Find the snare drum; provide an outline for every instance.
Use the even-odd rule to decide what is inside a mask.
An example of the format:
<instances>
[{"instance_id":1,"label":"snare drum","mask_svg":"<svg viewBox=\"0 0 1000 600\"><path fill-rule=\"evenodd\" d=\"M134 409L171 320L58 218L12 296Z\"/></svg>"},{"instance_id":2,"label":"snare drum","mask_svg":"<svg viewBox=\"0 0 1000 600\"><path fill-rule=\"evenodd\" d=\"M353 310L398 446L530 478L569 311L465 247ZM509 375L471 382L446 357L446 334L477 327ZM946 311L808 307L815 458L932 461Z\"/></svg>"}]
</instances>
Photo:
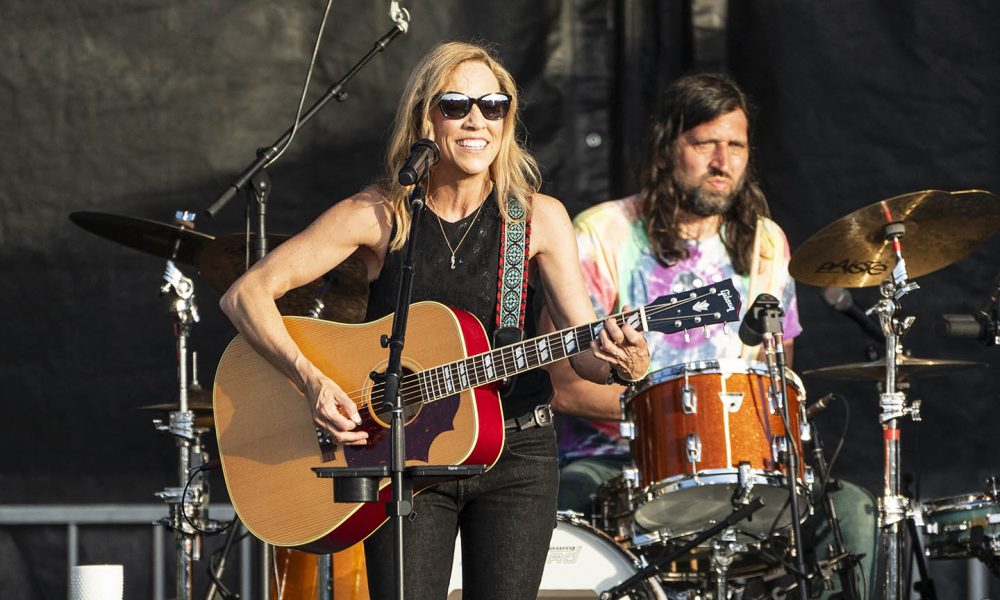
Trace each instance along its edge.
<instances>
[{"instance_id":1,"label":"snare drum","mask_svg":"<svg viewBox=\"0 0 1000 600\"><path fill-rule=\"evenodd\" d=\"M948 497L925 502L922 507L924 518L926 538L925 554L933 559L967 558L992 556L1000 559L1000 501L996 497L984 494L968 494L958 496Z\"/></svg>"},{"instance_id":2,"label":"snare drum","mask_svg":"<svg viewBox=\"0 0 1000 600\"><path fill-rule=\"evenodd\" d=\"M599 598L600 593L624 581L639 571L640 563L633 555L616 544L611 538L591 527L582 520L569 514L559 513L556 526L552 534L538 598L581 599ZM461 543L460 536L456 541L456 545L448 600L461 599L462 582ZM658 582L652 577L640 585L641 595L633 596L631 600L666 600L666 596Z\"/></svg>"},{"instance_id":3,"label":"snare drum","mask_svg":"<svg viewBox=\"0 0 1000 600\"><path fill-rule=\"evenodd\" d=\"M635 522L645 530L656 531L669 538L693 534L731 514L732 498L743 482L752 485L750 496L761 497L766 505L749 520L738 523L736 530L758 537L767 535L788 497L784 466L779 463L779 452L786 449L785 429L776 398L769 393L770 381L767 368L762 363L733 360L711 360L675 366L650 374L626 401L628 417L636 428L631 445L641 492L636 499ZM786 369L791 436L802 457L799 405L806 399L799 377ZM801 461L798 475L800 506L806 506L805 468ZM792 521L786 510L778 528L788 527Z\"/></svg>"}]
</instances>

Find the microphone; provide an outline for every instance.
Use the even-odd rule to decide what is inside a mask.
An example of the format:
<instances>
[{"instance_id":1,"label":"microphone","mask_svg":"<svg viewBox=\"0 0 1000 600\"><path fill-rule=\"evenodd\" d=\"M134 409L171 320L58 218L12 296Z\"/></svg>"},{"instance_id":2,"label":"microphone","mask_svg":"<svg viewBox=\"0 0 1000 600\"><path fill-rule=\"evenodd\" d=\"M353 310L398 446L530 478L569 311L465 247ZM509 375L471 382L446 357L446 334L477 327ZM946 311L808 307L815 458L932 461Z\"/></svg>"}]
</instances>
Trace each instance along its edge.
<instances>
[{"instance_id":1,"label":"microphone","mask_svg":"<svg viewBox=\"0 0 1000 600\"><path fill-rule=\"evenodd\" d=\"M776 297L766 293L761 293L754 301L745 314L737 335L742 343L748 346L755 346L761 344L765 333L780 333L780 320L776 324L771 320L777 320L776 317L780 316L780 303Z\"/></svg>"},{"instance_id":2,"label":"microphone","mask_svg":"<svg viewBox=\"0 0 1000 600\"><path fill-rule=\"evenodd\" d=\"M424 177L432 166L439 160L440 153L437 144L430 139L422 138L411 147L410 154L403 166L400 170L398 176L399 183L404 186L413 185Z\"/></svg>"},{"instance_id":3,"label":"microphone","mask_svg":"<svg viewBox=\"0 0 1000 600\"><path fill-rule=\"evenodd\" d=\"M810 405L806 409L806 416L807 420L812 420L817 415L823 412L836 397L834 393L829 393Z\"/></svg>"},{"instance_id":4,"label":"microphone","mask_svg":"<svg viewBox=\"0 0 1000 600\"><path fill-rule=\"evenodd\" d=\"M992 338L987 316L980 313L975 314L942 314L935 323L934 330L937 336L943 338L966 339L974 339L978 341L988 341Z\"/></svg>"},{"instance_id":5,"label":"microphone","mask_svg":"<svg viewBox=\"0 0 1000 600\"><path fill-rule=\"evenodd\" d=\"M973 314L942 314L934 324L934 330L937 336L945 338L972 339L984 342L988 345L1000 345L1000 272L993 281L993 287L989 295Z\"/></svg>"},{"instance_id":6,"label":"microphone","mask_svg":"<svg viewBox=\"0 0 1000 600\"><path fill-rule=\"evenodd\" d=\"M876 340L883 341L885 338L881 328L876 324L855 304L852 296L849 291L843 288L823 288L821 295L828 306L845 315L860 326L864 332Z\"/></svg>"}]
</instances>

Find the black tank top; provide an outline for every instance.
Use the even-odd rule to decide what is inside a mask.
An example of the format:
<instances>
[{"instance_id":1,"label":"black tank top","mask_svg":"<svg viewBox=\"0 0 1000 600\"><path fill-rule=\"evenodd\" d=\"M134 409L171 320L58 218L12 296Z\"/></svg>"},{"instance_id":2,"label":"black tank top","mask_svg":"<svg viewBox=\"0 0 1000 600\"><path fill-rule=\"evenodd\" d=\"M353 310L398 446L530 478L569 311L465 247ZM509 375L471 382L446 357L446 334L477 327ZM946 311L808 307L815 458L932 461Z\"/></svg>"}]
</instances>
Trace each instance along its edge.
<instances>
[{"instance_id":1,"label":"black tank top","mask_svg":"<svg viewBox=\"0 0 1000 600\"><path fill-rule=\"evenodd\" d=\"M411 302L430 300L467 311L478 318L491 340L495 331L501 223L502 217L492 192L483 203L482 210L454 223L441 220L428 208L421 213L414 262L414 273ZM389 252L377 279L370 284L366 321L372 321L395 312L404 250ZM552 390L547 371L535 369L519 376L513 388L507 391L502 400L506 418L521 416L535 406L550 401ZM534 288L529 286L525 322L525 339L537 336L537 314L540 307ZM442 226L455 253L455 270L451 269L451 253L441 232Z\"/></svg>"}]
</instances>

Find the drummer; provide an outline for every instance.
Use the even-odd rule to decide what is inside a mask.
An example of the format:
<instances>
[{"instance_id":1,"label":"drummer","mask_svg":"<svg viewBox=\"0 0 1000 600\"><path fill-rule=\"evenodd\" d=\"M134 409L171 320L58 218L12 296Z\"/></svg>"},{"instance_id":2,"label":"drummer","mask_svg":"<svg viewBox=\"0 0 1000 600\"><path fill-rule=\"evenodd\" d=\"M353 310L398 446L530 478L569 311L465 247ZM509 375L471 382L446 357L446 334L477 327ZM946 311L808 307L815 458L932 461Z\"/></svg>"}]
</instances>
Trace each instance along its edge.
<instances>
[{"instance_id":1,"label":"drummer","mask_svg":"<svg viewBox=\"0 0 1000 600\"><path fill-rule=\"evenodd\" d=\"M681 77L665 92L649 129L650 135L640 173L640 191L635 195L602 203L580 213L574 221L583 275L595 309L602 318L627 306L643 306L661 295L678 293L731 277L743 298L743 309L763 291L779 298L784 312L783 333L787 365L792 365L792 339L801 333L794 283L787 270L791 252L783 232L771 219L767 202L750 167L749 110L747 97L731 78L713 73ZM558 508L590 514L592 498L601 483L621 473L622 467L629 459L629 445L618 434L622 385L599 385L583 380L563 363L548 367L556 390L552 406L558 414L575 416L559 419L558 441L562 463ZM647 338L651 356L650 372L681 363L722 358L758 359L760 349L744 347L734 331L724 332L720 324L689 335L649 333Z\"/></svg>"}]
</instances>

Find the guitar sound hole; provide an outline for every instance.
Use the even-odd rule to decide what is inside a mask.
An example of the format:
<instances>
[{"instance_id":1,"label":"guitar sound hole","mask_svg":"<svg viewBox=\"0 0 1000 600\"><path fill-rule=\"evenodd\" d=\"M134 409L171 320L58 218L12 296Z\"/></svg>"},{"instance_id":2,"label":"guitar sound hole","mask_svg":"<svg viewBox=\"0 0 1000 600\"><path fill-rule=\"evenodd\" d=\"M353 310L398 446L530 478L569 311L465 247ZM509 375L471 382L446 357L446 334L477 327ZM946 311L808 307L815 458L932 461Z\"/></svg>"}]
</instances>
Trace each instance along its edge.
<instances>
[{"instance_id":1,"label":"guitar sound hole","mask_svg":"<svg viewBox=\"0 0 1000 600\"><path fill-rule=\"evenodd\" d=\"M422 398L404 390L401 394L403 398L404 407L403 410L404 423L408 423L414 419L419 413L422 406ZM389 427L391 422L392 414L380 396L372 399L373 414L375 421L384 427ZM402 376L405 382L405 378L414 372L404 366L402 369ZM411 394L416 397L410 398Z\"/></svg>"}]
</instances>

